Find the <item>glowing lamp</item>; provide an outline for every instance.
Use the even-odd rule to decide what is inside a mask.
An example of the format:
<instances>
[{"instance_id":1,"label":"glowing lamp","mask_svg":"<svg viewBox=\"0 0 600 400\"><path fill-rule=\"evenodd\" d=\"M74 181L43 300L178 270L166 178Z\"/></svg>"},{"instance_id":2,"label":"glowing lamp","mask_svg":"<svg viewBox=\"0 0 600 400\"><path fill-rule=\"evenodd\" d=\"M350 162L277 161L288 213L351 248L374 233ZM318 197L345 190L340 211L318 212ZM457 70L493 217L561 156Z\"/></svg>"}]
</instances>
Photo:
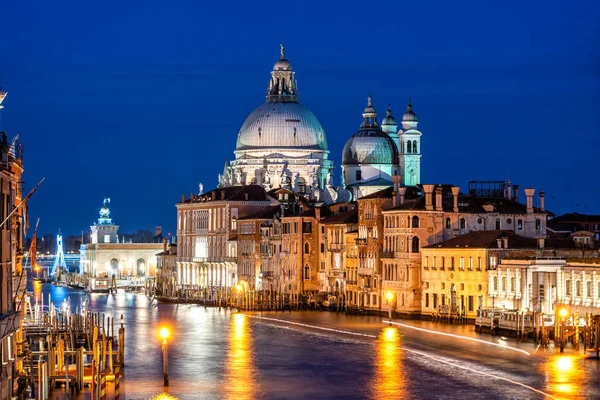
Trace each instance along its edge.
<instances>
[{"instance_id":1,"label":"glowing lamp","mask_svg":"<svg viewBox=\"0 0 600 400\"><path fill-rule=\"evenodd\" d=\"M169 332L168 328L164 327L162 328L161 329L159 334L161 338L161 339L166 340L169 336L170 332Z\"/></svg>"},{"instance_id":2,"label":"glowing lamp","mask_svg":"<svg viewBox=\"0 0 600 400\"><path fill-rule=\"evenodd\" d=\"M565 308L561 308L559 312L560 316L564 318L567 314L567 310Z\"/></svg>"},{"instance_id":3,"label":"glowing lamp","mask_svg":"<svg viewBox=\"0 0 600 400\"><path fill-rule=\"evenodd\" d=\"M239 283L236 287L237 291L240 292L241 292L242 288L242 287Z\"/></svg>"},{"instance_id":4,"label":"glowing lamp","mask_svg":"<svg viewBox=\"0 0 600 400\"><path fill-rule=\"evenodd\" d=\"M393 293L391 292L387 292L386 296L389 302L390 301L391 301L393 297Z\"/></svg>"}]
</instances>

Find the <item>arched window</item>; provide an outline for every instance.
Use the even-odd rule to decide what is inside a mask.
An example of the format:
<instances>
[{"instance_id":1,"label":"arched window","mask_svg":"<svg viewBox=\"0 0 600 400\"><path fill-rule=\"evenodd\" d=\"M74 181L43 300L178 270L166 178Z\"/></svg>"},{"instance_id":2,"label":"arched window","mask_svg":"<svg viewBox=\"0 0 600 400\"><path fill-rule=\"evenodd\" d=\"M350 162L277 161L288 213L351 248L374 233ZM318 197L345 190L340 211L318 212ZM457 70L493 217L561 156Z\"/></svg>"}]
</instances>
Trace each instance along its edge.
<instances>
[{"instance_id":1,"label":"arched window","mask_svg":"<svg viewBox=\"0 0 600 400\"><path fill-rule=\"evenodd\" d=\"M119 262L118 259L114 258L110 260L110 263L111 271L109 272L113 275L117 275L118 273Z\"/></svg>"},{"instance_id":2,"label":"arched window","mask_svg":"<svg viewBox=\"0 0 600 400\"><path fill-rule=\"evenodd\" d=\"M566 296L571 296L571 280L567 279L566 281L565 279L565 292Z\"/></svg>"},{"instance_id":3,"label":"arched window","mask_svg":"<svg viewBox=\"0 0 600 400\"><path fill-rule=\"evenodd\" d=\"M137 275L140 276L145 276L146 274L146 263L144 259L142 258L141 258L137 260Z\"/></svg>"},{"instance_id":4,"label":"arched window","mask_svg":"<svg viewBox=\"0 0 600 400\"><path fill-rule=\"evenodd\" d=\"M418 228L419 226L419 217L417 216L413 216L412 221L412 227L414 228Z\"/></svg>"},{"instance_id":5,"label":"arched window","mask_svg":"<svg viewBox=\"0 0 600 400\"><path fill-rule=\"evenodd\" d=\"M231 220L231 230L237 230L237 217L235 216L233 216Z\"/></svg>"},{"instance_id":6,"label":"arched window","mask_svg":"<svg viewBox=\"0 0 600 400\"><path fill-rule=\"evenodd\" d=\"M518 221L517 219L517 230L522 230L523 228L523 222L520 218Z\"/></svg>"},{"instance_id":7,"label":"arched window","mask_svg":"<svg viewBox=\"0 0 600 400\"><path fill-rule=\"evenodd\" d=\"M419 251L419 238L416 236L415 235L412 239L412 252L414 253L418 253Z\"/></svg>"},{"instance_id":8,"label":"arched window","mask_svg":"<svg viewBox=\"0 0 600 400\"><path fill-rule=\"evenodd\" d=\"M308 264L307 263L304 267L303 275L303 279L305 280L309 280L310 278L310 268Z\"/></svg>"},{"instance_id":9,"label":"arched window","mask_svg":"<svg viewBox=\"0 0 600 400\"><path fill-rule=\"evenodd\" d=\"M447 229L451 229L451 220L448 216L445 221L445 228Z\"/></svg>"},{"instance_id":10,"label":"arched window","mask_svg":"<svg viewBox=\"0 0 600 400\"><path fill-rule=\"evenodd\" d=\"M495 224L495 228L496 230L500 230L501 228L501 222L499 218L497 218Z\"/></svg>"},{"instance_id":11,"label":"arched window","mask_svg":"<svg viewBox=\"0 0 600 400\"><path fill-rule=\"evenodd\" d=\"M402 139L400 142L400 153L403 154L404 152L404 142Z\"/></svg>"},{"instance_id":12,"label":"arched window","mask_svg":"<svg viewBox=\"0 0 600 400\"><path fill-rule=\"evenodd\" d=\"M466 227L466 222L464 218L461 218L460 221L460 229L465 229Z\"/></svg>"},{"instance_id":13,"label":"arched window","mask_svg":"<svg viewBox=\"0 0 600 400\"><path fill-rule=\"evenodd\" d=\"M306 254L310 253L310 248L309 243L305 243L304 248L304 253Z\"/></svg>"},{"instance_id":14,"label":"arched window","mask_svg":"<svg viewBox=\"0 0 600 400\"><path fill-rule=\"evenodd\" d=\"M417 142L415 139L413 142L413 153L418 153L417 148Z\"/></svg>"},{"instance_id":15,"label":"arched window","mask_svg":"<svg viewBox=\"0 0 600 400\"><path fill-rule=\"evenodd\" d=\"M536 219L536 230L541 230L541 221L540 219Z\"/></svg>"},{"instance_id":16,"label":"arched window","mask_svg":"<svg viewBox=\"0 0 600 400\"><path fill-rule=\"evenodd\" d=\"M407 141L407 153L411 153L411 141Z\"/></svg>"}]
</instances>

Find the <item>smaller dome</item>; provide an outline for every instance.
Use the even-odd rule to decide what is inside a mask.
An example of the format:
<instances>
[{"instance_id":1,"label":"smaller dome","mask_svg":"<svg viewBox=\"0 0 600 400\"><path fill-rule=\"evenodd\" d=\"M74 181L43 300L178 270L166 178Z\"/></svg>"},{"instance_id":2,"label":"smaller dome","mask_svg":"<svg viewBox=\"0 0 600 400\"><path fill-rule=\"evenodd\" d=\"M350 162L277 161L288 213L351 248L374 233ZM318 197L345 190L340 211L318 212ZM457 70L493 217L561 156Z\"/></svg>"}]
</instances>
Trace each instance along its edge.
<instances>
[{"instance_id":1,"label":"smaller dome","mask_svg":"<svg viewBox=\"0 0 600 400\"><path fill-rule=\"evenodd\" d=\"M418 122L417 116L416 115L413 111L413 110L410 98L409 101L406 112L403 114L402 121L405 122Z\"/></svg>"},{"instance_id":2,"label":"smaller dome","mask_svg":"<svg viewBox=\"0 0 600 400\"><path fill-rule=\"evenodd\" d=\"M395 118L396 117L393 117L391 108L388 107L388 109L386 113L386 117L384 118L382 122L382 126L387 126L392 125L397 126L397 122Z\"/></svg>"},{"instance_id":3,"label":"smaller dome","mask_svg":"<svg viewBox=\"0 0 600 400\"><path fill-rule=\"evenodd\" d=\"M342 165L371 164L378 164L399 165L399 157L397 148L391 137L379 129L361 129L352 136L345 144L342 156Z\"/></svg>"},{"instance_id":4,"label":"smaller dome","mask_svg":"<svg viewBox=\"0 0 600 400\"><path fill-rule=\"evenodd\" d=\"M283 58L280 58L274 65L273 70L278 71L276 70L283 71L291 71L292 69L291 65L287 59Z\"/></svg>"}]
</instances>

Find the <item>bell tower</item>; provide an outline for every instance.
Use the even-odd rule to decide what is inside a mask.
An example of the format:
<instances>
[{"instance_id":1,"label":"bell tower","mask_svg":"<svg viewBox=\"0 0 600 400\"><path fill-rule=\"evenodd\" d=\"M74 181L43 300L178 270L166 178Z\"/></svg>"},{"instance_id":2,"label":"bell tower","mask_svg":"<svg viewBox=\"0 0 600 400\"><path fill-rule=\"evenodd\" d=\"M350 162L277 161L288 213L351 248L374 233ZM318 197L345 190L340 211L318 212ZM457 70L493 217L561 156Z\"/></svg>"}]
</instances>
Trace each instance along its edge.
<instances>
[{"instance_id":1,"label":"bell tower","mask_svg":"<svg viewBox=\"0 0 600 400\"><path fill-rule=\"evenodd\" d=\"M417 128L418 120L416 115L413 110L411 99L409 98L407 109L402 118L402 130L398 132L400 141L400 166L403 173L403 184L406 186L413 186L420 183L420 169L421 147L420 141L422 134Z\"/></svg>"}]
</instances>

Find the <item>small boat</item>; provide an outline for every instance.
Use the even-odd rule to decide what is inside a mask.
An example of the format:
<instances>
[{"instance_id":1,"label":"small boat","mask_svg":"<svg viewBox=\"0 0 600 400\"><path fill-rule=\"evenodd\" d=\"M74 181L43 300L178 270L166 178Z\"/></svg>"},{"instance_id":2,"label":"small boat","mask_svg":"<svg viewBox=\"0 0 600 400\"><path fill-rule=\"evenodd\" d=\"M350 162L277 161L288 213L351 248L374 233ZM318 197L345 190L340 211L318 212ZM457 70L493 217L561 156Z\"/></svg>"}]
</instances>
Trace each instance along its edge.
<instances>
[{"instance_id":1,"label":"small boat","mask_svg":"<svg viewBox=\"0 0 600 400\"><path fill-rule=\"evenodd\" d=\"M110 279L106 278L93 278L89 280L89 285L86 289L86 292L95 293L110 293L111 290Z\"/></svg>"}]
</instances>

